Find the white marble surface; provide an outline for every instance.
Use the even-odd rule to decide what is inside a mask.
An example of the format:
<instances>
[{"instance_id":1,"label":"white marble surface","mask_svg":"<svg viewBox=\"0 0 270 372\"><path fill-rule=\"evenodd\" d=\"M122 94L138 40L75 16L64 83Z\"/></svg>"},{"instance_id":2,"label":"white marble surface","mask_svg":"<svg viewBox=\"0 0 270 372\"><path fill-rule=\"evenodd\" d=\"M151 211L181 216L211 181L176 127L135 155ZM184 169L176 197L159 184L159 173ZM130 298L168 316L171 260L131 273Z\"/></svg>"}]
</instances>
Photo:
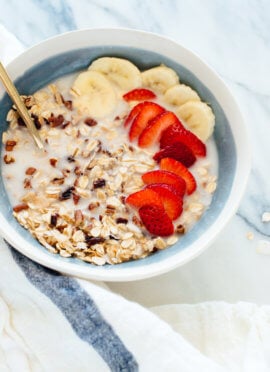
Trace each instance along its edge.
<instances>
[{"instance_id":1,"label":"white marble surface","mask_svg":"<svg viewBox=\"0 0 270 372\"><path fill-rule=\"evenodd\" d=\"M236 0L192 0L188 1L180 0L130 0L100 1L80 0L23 0L0 0L0 22L9 30L27 47L46 38L69 30L93 27L127 27L156 32L171 37L195 52L215 69L229 85L238 102L245 117L253 145L253 166L247 190L237 213L225 230L206 252L192 262L172 272L153 279L130 283L111 283L110 287L128 298L149 306L161 304L182 302L191 303L212 300L222 300L230 302L245 301L270 304L270 256L256 254L256 247L260 239L270 240L270 223L261 223L261 216L264 211L270 211L270 152L269 148L270 136L270 35L269 31L270 17L270 2L266 0ZM247 232L253 232L255 238L250 242L246 237Z\"/></svg>"}]
</instances>

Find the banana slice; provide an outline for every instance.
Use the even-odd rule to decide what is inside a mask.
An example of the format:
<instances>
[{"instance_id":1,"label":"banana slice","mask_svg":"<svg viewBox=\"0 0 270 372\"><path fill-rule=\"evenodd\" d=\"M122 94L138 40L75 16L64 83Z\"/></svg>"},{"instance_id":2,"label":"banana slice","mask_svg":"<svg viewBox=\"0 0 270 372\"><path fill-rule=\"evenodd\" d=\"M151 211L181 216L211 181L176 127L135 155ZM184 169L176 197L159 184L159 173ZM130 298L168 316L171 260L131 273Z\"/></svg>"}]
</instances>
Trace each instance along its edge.
<instances>
[{"instance_id":1,"label":"banana slice","mask_svg":"<svg viewBox=\"0 0 270 372\"><path fill-rule=\"evenodd\" d=\"M163 93L169 88L179 83L179 78L175 71L172 69L162 65L161 66L155 67L147 70L141 73L142 80L143 84L143 86L150 88L158 92Z\"/></svg>"},{"instance_id":2,"label":"banana slice","mask_svg":"<svg viewBox=\"0 0 270 372\"><path fill-rule=\"evenodd\" d=\"M197 101L189 101L176 109L176 113L186 124L189 130L190 130L200 138L204 142L212 135L214 127L215 121L215 117L213 113L211 108L205 103Z\"/></svg>"},{"instance_id":3,"label":"banana slice","mask_svg":"<svg viewBox=\"0 0 270 372\"><path fill-rule=\"evenodd\" d=\"M121 88L122 90L127 91L135 88L141 86L142 83L140 71L134 64L127 60L119 58L111 57L104 57L96 60L89 66L89 71L96 71L103 74L111 81Z\"/></svg>"},{"instance_id":4,"label":"banana slice","mask_svg":"<svg viewBox=\"0 0 270 372\"><path fill-rule=\"evenodd\" d=\"M200 101L200 98L196 92L188 86L187 86L183 84L178 84L166 90L166 91L164 95L164 101L172 105L179 106L180 106L184 104L189 101Z\"/></svg>"},{"instance_id":5,"label":"banana slice","mask_svg":"<svg viewBox=\"0 0 270 372\"><path fill-rule=\"evenodd\" d=\"M101 74L97 72L93 71L86 71L79 74L74 83L71 89L71 93L76 97L73 101L74 107L76 107L81 114L84 114L99 118L103 117L110 113L115 108L116 104L116 95L114 90L110 82Z\"/></svg>"}]
</instances>

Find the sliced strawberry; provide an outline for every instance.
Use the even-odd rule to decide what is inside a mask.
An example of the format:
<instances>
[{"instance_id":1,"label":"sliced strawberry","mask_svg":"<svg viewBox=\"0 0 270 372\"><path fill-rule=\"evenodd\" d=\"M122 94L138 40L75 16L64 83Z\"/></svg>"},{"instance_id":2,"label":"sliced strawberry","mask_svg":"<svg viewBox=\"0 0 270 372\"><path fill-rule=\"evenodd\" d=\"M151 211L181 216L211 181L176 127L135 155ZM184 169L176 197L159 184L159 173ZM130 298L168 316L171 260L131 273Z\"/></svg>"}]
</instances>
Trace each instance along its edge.
<instances>
[{"instance_id":1,"label":"sliced strawberry","mask_svg":"<svg viewBox=\"0 0 270 372\"><path fill-rule=\"evenodd\" d=\"M149 121L161 113L165 111L165 109L159 105L155 103L151 102L144 102L144 105L137 116L135 118L131 126L129 133L129 138L131 141L137 138L145 128L148 124Z\"/></svg>"},{"instance_id":2,"label":"sliced strawberry","mask_svg":"<svg viewBox=\"0 0 270 372\"><path fill-rule=\"evenodd\" d=\"M162 136L160 142L160 147L162 148L173 143L174 138L179 134L180 134L184 131L188 131L187 130L184 126L180 120L179 121L179 122L170 127L162 133Z\"/></svg>"},{"instance_id":3,"label":"sliced strawberry","mask_svg":"<svg viewBox=\"0 0 270 372\"><path fill-rule=\"evenodd\" d=\"M158 183L167 184L173 186L181 198L183 196L186 190L186 183L184 179L172 172L163 170L155 170L146 173L142 175L142 179L145 184L154 184Z\"/></svg>"},{"instance_id":4,"label":"sliced strawberry","mask_svg":"<svg viewBox=\"0 0 270 372\"><path fill-rule=\"evenodd\" d=\"M173 112L169 111L165 111L159 115L149 122L148 126L144 129L139 138L139 139L138 143L140 147L148 147L152 145L159 140L162 133L165 130L169 127L176 123L180 123L179 119L177 117Z\"/></svg>"},{"instance_id":5,"label":"sliced strawberry","mask_svg":"<svg viewBox=\"0 0 270 372\"><path fill-rule=\"evenodd\" d=\"M181 163L171 158L163 158L160 163L160 167L162 170L172 172L181 177L185 180L187 193L189 195L193 193L196 189L197 186L196 181L194 177L190 171Z\"/></svg>"},{"instance_id":6,"label":"sliced strawberry","mask_svg":"<svg viewBox=\"0 0 270 372\"><path fill-rule=\"evenodd\" d=\"M186 167L190 167L196 160L196 158L190 148L181 142L177 142L167 146L155 154L153 158L158 162L163 158L169 157L179 161L185 165Z\"/></svg>"},{"instance_id":7,"label":"sliced strawberry","mask_svg":"<svg viewBox=\"0 0 270 372\"><path fill-rule=\"evenodd\" d=\"M133 107L129 114L125 120L124 125L126 127L130 125L132 123L136 116L137 116L144 106L146 102L142 102Z\"/></svg>"},{"instance_id":8,"label":"sliced strawberry","mask_svg":"<svg viewBox=\"0 0 270 372\"><path fill-rule=\"evenodd\" d=\"M163 203L159 195L154 190L148 189L144 189L129 195L126 199L126 203L127 203L135 207L139 208L146 204L159 206L163 208Z\"/></svg>"},{"instance_id":9,"label":"sliced strawberry","mask_svg":"<svg viewBox=\"0 0 270 372\"><path fill-rule=\"evenodd\" d=\"M138 88L130 91L123 95L123 99L128 102L129 101L138 100L136 101L141 101L145 100L152 99L156 98L156 94L151 91L147 89L142 88Z\"/></svg>"},{"instance_id":10,"label":"sliced strawberry","mask_svg":"<svg viewBox=\"0 0 270 372\"><path fill-rule=\"evenodd\" d=\"M160 142L160 148L163 148L177 142L181 142L188 146L192 151L195 155L204 157L205 155L206 157L206 147L204 143L193 133L189 130L185 129L181 123L177 123L165 130L162 134Z\"/></svg>"},{"instance_id":11,"label":"sliced strawberry","mask_svg":"<svg viewBox=\"0 0 270 372\"><path fill-rule=\"evenodd\" d=\"M146 228L151 234L159 236L168 236L174 233L174 227L171 220L167 214L164 208L152 205L144 205L139 210L139 214L142 221Z\"/></svg>"},{"instance_id":12,"label":"sliced strawberry","mask_svg":"<svg viewBox=\"0 0 270 372\"><path fill-rule=\"evenodd\" d=\"M176 219L181 215L183 208L183 202L182 197L180 197L176 190L172 186L168 184L157 183L155 184L148 184L145 190L149 189L152 190L158 194L162 202L166 212L171 220L175 220Z\"/></svg>"}]
</instances>

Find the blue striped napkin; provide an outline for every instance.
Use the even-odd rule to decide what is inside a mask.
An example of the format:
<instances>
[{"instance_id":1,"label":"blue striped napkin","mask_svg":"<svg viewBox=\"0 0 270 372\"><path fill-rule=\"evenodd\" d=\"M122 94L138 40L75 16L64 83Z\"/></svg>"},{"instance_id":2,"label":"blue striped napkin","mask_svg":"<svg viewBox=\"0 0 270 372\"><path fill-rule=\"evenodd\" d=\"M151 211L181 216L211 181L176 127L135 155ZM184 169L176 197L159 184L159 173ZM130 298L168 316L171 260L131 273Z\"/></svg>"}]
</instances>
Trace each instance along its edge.
<instances>
[{"instance_id":1,"label":"blue striped napkin","mask_svg":"<svg viewBox=\"0 0 270 372\"><path fill-rule=\"evenodd\" d=\"M200 371L222 371L219 367L209 360L187 342L166 323L144 308L117 295L100 285L67 276L41 266L27 258L0 239L0 345L0 371L66 371L127 371L185 371L189 372Z\"/></svg>"}]
</instances>

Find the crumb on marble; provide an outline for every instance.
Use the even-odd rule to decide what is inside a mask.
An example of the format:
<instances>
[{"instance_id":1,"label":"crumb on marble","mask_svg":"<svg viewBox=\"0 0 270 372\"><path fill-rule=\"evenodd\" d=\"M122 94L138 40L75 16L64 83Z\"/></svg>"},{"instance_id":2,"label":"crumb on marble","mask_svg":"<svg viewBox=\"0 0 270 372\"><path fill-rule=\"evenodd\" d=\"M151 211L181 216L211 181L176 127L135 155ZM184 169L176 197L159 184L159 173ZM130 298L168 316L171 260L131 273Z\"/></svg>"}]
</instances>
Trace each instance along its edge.
<instances>
[{"instance_id":1,"label":"crumb on marble","mask_svg":"<svg viewBox=\"0 0 270 372\"><path fill-rule=\"evenodd\" d=\"M249 231L250 232L247 232L246 236L248 240L253 240L254 238L254 234L253 233Z\"/></svg>"},{"instance_id":2,"label":"crumb on marble","mask_svg":"<svg viewBox=\"0 0 270 372\"><path fill-rule=\"evenodd\" d=\"M265 212L262 214L261 221L264 222L270 222L270 212Z\"/></svg>"}]
</instances>

